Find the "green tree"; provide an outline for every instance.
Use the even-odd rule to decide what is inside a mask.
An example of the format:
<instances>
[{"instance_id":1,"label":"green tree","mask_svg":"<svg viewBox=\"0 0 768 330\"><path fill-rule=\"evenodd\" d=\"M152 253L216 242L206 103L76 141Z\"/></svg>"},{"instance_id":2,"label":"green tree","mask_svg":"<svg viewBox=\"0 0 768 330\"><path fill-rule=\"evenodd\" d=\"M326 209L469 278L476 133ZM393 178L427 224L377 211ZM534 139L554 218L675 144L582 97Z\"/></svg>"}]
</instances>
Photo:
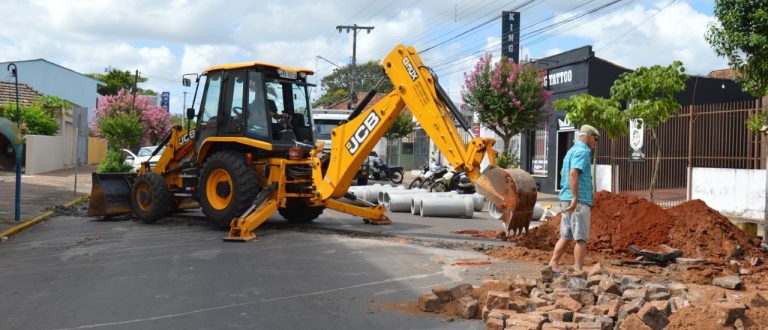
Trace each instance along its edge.
<instances>
[{"instance_id":1,"label":"green tree","mask_svg":"<svg viewBox=\"0 0 768 330\"><path fill-rule=\"evenodd\" d=\"M479 122L488 127L502 139L504 153L509 151L511 138L524 131L543 127L553 112L545 106L552 93L543 87L543 78L544 72L540 71L533 65L519 65L503 57L499 62L492 64L492 55L488 54L481 57L470 74L465 75L465 83L462 90L463 108L468 109L478 114Z\"/></svg>"},{"instance_id":2,"label":"green tree","mask_svg":"<svg viewBox=\"0 0 768 330\"><path fill-rule=\"evenodd\" d=\"M62 112L69 113L73 106L70 102L55 96L45 95L37 98L32 102L33 106L38 108L48 115L52 117L57 118L61 116Z\"/></svg>"},{"instance_id":3,"label":"green tree","mask_svg":"<svg viewBox=\"0 0 768 330\"><path fill-rule=\"evenodd\" d=\"M23 136L30 135L53 135L57 133L59 129L59 124L57 119L45 113L40 107L33 105L27 106L20 106L19 111L21 122L21 132ZM16 123L16 108L15 104L8 103L0 106L0 115Z\"/></svg>"},{"instance_id":4,"label":"green tree","mask_svg":"<svg viewBox=\"0 0 768 330\"><path fill-rule=\"evenodd\" d=\"M105 96L110 95L117 95L120 90L125 89L130 93L134 93L134 85L136 81L135 74L127 70L123 71L116 69L111 69L105 74L94 73L86 74L90 77L98 80L105 84L97 86L97 92L101 95ZM147 90L139 88L136 91L138 95L158 95L155 91L147 89ZM138 83L144 83L148 81L148 79L140 76L138 78Z\"/></svg>"},{"instance_id":5,"label":"green tree","mask_svg":"<svg viewBox=\"0 0 768 330\"><path fill-rule=\"evenodd\" d=\"M553 104L555 109L567 112L566 118L577 127L586 124L594 126L601 132L602 136L610 139L617 138L628 133L627 119L624 112L620 111L620 103L613 99L608 99L594 96L587 94L572 95L569 99L564 99L556 100ZM599 143L593 155L593 174L596 174L597 156L599 149ZM593 175L593 187L596 187L596 176Z\"/></svg>"},{"instance_id":6,"label":"green tree","mask_svg":"<svg viewBox=\"0 0 768 330\"><path fill-rule=\"evenodd\" d=\"M683 64L679 61L675 61L671 65L664 67L657 65L650 67L640 67L636 71L622 74L614 83L611 89L612 98L627 103L629 108L625 111L627 118L639 118L643 120L645 127L650 133L650 137L656 148L656 153L650 185L649 200L654 201L654 193L662 151L656 129L662 123L667 121L669 117L677 113L682 106L675 100L675 93L684 90L687 77Z\"/></svg>"},{"instance_id":7,"label":"green tree","mask_svg":"<svg viewBox=\"0 0 768 330\"><path fill-rule=\"evenodd\" d=\"M326 106L337 102L349 96L349 91L352 71L351 63L340 68L335 69L332 73L324 77L321 81L321 88L324 92L313 105L315 106ZM393 85L386 75L382 65L377 61L372 60L363 64L358 64L356 68L356 74L355 85L357 92L362 91L367 92L372 88L384 77L383 83L377 89L378 92L387 93L393 89Z\"/></svg>"},{"instance_id":8,"label":"green tree","mask_svg":"<svg viewBox=\"0 0 768 330\"><path fill-rule=\"evenodd\" d=\"M730 67L737 71L736 79L741 85L743 89L756 97L761 97L768 94L768 0L715 0L714 15L718 18L719 24L711 23L705 37L718 55L728 59Z\"/></svg>"},{"instance_id":9,"label":"green tree","mask_svg":"<svg viewBox=\"0 0 768 330\"><path fill-rule=\"evenodd\" d=\"M408 111L403 111L396 117L389 129L385 132L384 137L387 142L387 149L389 151L391 143L402 138L406 136L412 132L415 126L412 116Z\"/></svg>"}]
</instances>

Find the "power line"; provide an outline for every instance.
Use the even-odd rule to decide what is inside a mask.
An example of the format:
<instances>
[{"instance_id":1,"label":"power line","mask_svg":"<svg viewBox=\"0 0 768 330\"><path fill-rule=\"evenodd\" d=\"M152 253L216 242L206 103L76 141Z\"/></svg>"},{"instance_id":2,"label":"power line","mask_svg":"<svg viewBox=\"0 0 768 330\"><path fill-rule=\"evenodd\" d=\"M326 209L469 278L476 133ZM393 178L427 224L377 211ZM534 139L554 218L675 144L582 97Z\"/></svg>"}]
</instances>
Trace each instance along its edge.
<instances>
[{"instance_id":1,"label":"power line","mask_svg":"<svg viewBox=\"0 0 768 330\"><path fill-rule=\"evenodd\" d=\"M639 24L629 28L627 31L606 43L606 46L601 48L596 49L595 51L600 50L604 50L614 46L616 41L624 37L631 32L635 30L647 22L651 19L659 15L678 1L679 0L673 0L663 8L651 15L639 23Z\"/></svg>"}]
</instances>

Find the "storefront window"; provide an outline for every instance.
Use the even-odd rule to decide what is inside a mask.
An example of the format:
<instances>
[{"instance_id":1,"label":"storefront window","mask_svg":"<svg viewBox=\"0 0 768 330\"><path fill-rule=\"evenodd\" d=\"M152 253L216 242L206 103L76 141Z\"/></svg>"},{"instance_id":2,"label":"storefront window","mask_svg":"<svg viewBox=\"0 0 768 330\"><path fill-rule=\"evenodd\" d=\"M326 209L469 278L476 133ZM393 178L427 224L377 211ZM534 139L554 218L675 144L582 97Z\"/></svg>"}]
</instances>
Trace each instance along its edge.
<instances>
[{"instance_id":1,"label":"storefront window","mask_svg":"<svg viewBox=\"0 0 768 330\"><path fill-rule=\"evenodd\" d=\"M547 176L547 162L548 140L548 134L546 130L536 130L535 137L535 148L532 163L533 175L542 176Z\"/></svg>"}]
</instances>

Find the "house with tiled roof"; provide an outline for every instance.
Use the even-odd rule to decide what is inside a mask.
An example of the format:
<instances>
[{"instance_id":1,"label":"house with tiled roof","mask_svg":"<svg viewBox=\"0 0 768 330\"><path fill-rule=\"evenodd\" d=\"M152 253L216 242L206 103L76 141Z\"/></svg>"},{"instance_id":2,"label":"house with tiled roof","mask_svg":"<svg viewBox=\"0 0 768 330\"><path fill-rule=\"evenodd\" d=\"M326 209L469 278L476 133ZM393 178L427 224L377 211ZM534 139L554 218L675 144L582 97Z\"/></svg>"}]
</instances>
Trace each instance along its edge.
<instances>
[{"instance_id":1,"label":"house with tiled roof","mask_svg":"<svg viewBox=\"0 0 768 330\"><path fill-rule=\"evenodd\" d=\"M20 83L18 87L19 103L22 106L30 105L34 99L44 95L27 84ZM16 100L16 86L14 82L0 81L0 105L6 104L8 103L15 104Z\"/></svg>"}]
</instances>

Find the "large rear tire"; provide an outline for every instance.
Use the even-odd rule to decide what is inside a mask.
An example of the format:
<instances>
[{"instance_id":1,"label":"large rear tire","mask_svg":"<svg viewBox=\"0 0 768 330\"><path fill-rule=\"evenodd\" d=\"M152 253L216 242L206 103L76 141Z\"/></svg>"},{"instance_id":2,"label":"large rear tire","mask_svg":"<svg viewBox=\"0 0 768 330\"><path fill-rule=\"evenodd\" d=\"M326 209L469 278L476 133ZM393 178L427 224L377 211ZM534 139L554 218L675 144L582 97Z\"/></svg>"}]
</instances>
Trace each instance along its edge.
<instances>
[{"instance_id":1,"label":"large rear tire","mask_svg":"<svg viewBox=\"0 0 768 330\"><path fill-rule=\"evenodd\" d=\"M198 190L200 198L199 203L203 212L212 224L217 228L225 230L229 229L231 221L235 218L241 216L252 204L260 190L255 170L246 165L244 155L234 151L219 151L209 157L202 168Z\"/></svg>"},{"instance_id":2,"label":"large rear tire","mask_svg":"<svg viewBox=\"0 0 768 330\"><path fill-rule=\"evenodd\" d=\"M153 223L168 214L172 206L171 197L168 187L163 177L159 174L150 172L142 175L137 178L131 190L131 201L133 210L143 223Z\"/></svg>"},{"instance_id":3,"label":"large rear tire","mask_svg":"<svg viewBox=\"0 0 768 330\"><path fill-rule=\"evenodd\" d=\"M402 183L404 177L404 173L401 171L395 171L390 174L389 178L392 183L398 184Z\"/></svg>"},{"instance_id":4,"label":"large rear tire","mask_svg":"<svg viewBox=\"0 0 768 330\"><path fill-rule=\"evenodd\" d=\"M410 184L408 188L409 189L420 188L421 185L423 181L421 178L415 178Z\"/></svg>"},{"instance_id":5,"label":"large rear tire","mask_svg":"<svg viewBox=\"0 0 768 330\"><path fill-rule=\"evenodd\" d=\"M288 221L294 223L308 223L318 218L323 211L325 207L321 206L309 206L302 200L289 199L286 204L286 208L279 208L278 211L280 215Z\"/></svg>"}]
</instances>

